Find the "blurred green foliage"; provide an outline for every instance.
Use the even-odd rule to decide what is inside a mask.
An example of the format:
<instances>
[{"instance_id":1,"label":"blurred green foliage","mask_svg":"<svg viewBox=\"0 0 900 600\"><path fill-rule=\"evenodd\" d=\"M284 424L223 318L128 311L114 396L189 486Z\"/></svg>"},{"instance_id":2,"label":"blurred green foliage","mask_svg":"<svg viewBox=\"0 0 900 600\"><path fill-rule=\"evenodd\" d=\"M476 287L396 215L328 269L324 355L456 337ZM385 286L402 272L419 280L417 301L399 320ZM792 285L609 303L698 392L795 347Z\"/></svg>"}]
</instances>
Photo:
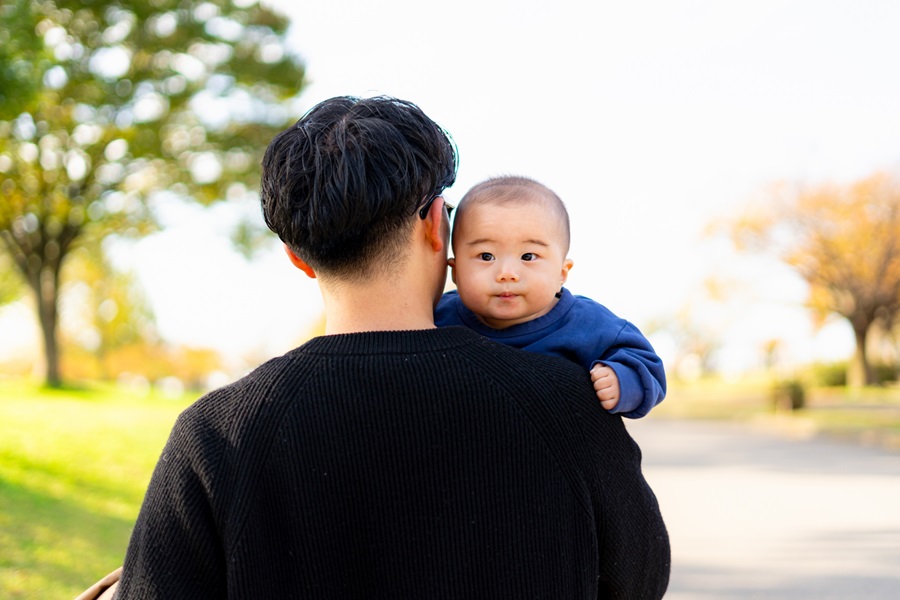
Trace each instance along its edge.
<instances>
[{"instance_id":1,"label":"blurred green foliage","mask_svg":"<svg viewBox=\"0 0 900 600\"><path fill-rule=\"evenodd\" d=\"M20 276L16 272L10 256L0 253L0 307L6 304L16 300L21 296L23 289L23 284Z\"/></svg>"},{"instance_id":2,"label":"blurred green foliage","mask_svg":"<svg viewBox=\"0 0 900 600\"><path fill-rule=\"evenodd\" d=\"M804 370L808 378L816 387L842 387L847 385L847 377L849 366L847 360L827 363L815 363L808 366ZM870 366L873 376L873 384L881 386L895 384L900 376L900 369L897 365L877 363Z\"/></svg>"},{"instance_id":3,"label":"blurred green foliage","mask_svg":"<svg viewBox=\"0 0 900 600\"><path fill-rule=\"evenodd\" d=\"M100 370L95 376L104 379L113 378L117 374L108 369L108 357L117 350L132 345L143 345L149 348L159 344L152 311L142 289L132 274L119 271L114 268L98 244L77 248L71 253L66 272L68 279L61 292L70 300L68 334L75 338L67 341L95 356Z\"/></svg>"},{"instance_id":4,"label":"blurred green foliage","mask_svg":"<svg viewBox=\"0 0 900 600\"><path fill-rule=\"evenodd\" d=\"M808 370L810 378L816 385L824 387L841 387L846 385L848 365L847 361L838 361L840 362L822 363L816 363L809 366Z\"/></svg>"},{"instance_id":5,"label":"blurred green foliage","mask_svg":"<svg viewBox=\"0 0 900 600\"><path fill-rule=\"evenodd\" d=\"M45 345L48 385L61 384L57 337L61 266L78 245L99 244L107 235L142 236L157 227L153 204L163 193L204 203L246 197L257 185L259 160L270 138L296 118L291 103L304 86L304 68L299 58L285 48L288 19L253 0L184 1L180 0L78 0L11 0L0 5L0 160L0 248L8 253L35 297Z\"/></svg>"},{"instance_id":6,"label":"blurred green foliage","mask_svg":"<svg viewBox=\"0 0 900 600\"><path fill-rule=\"evenodd\" d=\"M795 378L775 382L772 387L771 392L772 403L775 410L783 410L792 411L801 409L805 407L807 394L806 386L803 381Z\"/></svg>"}]
</instances>

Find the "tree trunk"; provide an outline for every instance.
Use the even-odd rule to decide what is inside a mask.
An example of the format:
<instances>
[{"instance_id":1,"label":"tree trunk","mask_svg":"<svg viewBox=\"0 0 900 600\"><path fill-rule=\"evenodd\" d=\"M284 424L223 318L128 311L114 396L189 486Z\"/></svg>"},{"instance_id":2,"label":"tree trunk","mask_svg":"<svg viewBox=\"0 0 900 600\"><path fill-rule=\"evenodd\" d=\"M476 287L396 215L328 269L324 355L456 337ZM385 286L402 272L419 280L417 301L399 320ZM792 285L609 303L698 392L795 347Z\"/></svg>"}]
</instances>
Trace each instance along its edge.
<instances>
[{"instance_id":1,"label":"tree trunk","mask_svg":"<svg viewBox=\"0 0 900 600\"><path fill-rule=\"evenodd\" d=\"M59 387L63 384L61 371L60 350L58 342L58 311L60 278L62 262L73 241L80 232L80 227L68 225L62 225L61 230L55 238L49 238L42 229L32 232L22 231L0 230L0 238L11 252L16 264L35 296L37 313L42 333L45 359L45 384L49 387Z\"/></svg>"},{"instance_id":2,"label":"tree trunk","mask_svg":"<svg viewBox=\"0 0 900 600\"><path fill-rule=\"evenodd\" d=\"M37 293L38 314L42 332L45 360L45 384L49 387L61 387L62 379L60 363L60 354L58 342L58 300L59 282L58 271L52 268L46 267L40 271Z\"/></svg>"},{"instance_id":3,"label":"tree trunk","mask_svg":"<svg viewBox=\"0 0 900 600\"><path fill-rule=\"evenodd\" d=\"M871 367L870 367L867 354L867 341L868 327L854 326L854 333L856 344L854 355L849 367L847 381L849 387L858 388L875 383L874 379Z\"/></svg>"}]
</instances>

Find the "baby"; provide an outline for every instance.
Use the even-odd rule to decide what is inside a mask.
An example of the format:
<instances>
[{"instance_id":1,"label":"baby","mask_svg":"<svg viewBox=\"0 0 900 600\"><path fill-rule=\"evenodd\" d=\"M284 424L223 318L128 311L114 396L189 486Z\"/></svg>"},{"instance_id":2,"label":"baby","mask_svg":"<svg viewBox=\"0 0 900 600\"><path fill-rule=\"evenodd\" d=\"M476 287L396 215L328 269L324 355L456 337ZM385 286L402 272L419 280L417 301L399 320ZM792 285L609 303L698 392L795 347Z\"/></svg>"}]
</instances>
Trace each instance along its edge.
<instances>
[{"instance_id":1,"label":"baby","mask_svg":"<svg viewBox=\"0 0 900 600\"><path fill-rule=\"evenodd\" d=\"M631 418L642 418L665 397L666 382L663 364L648 341L637 328L589 298L573 295L563 287L574 261L566 257L571 242L568 213L559 197L545 186L529 178L504 176L486 180L470 189L462 199L456 213L452 237L453 258L448 260L457 290L445 293L436 308L435 321L438 326L464 325L492 340L528 351L554 355L576 362L588 369L601 405L610 412Z\"/></svg>"}]
</instances>

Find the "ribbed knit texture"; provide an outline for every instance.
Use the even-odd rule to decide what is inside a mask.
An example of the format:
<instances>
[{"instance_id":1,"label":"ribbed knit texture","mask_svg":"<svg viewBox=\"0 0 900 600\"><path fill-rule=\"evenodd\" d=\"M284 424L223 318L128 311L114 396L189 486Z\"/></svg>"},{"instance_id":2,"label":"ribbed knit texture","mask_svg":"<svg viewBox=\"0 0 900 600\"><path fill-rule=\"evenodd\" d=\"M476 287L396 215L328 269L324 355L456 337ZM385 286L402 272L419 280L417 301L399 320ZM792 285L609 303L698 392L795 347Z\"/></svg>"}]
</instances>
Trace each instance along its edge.
<instances>
[{"instance_id":1,"label":"ribbed knit texture","mask_svg":"<svg viewBox=\"0 0 900 600\"><path fill-rule=\"evenodd\" d=\"M426 331L376 332L318 338L262 366L238 382L204 396L181 415L155 471L133 533L117 598L151 599L256 598L660 598L665 590L669 572L669 543L655 498L640 472L640 451L618 418L601 410L584 369L561 359L520 352L486 340L461 327Z\"/></svg>"}]
</instances>

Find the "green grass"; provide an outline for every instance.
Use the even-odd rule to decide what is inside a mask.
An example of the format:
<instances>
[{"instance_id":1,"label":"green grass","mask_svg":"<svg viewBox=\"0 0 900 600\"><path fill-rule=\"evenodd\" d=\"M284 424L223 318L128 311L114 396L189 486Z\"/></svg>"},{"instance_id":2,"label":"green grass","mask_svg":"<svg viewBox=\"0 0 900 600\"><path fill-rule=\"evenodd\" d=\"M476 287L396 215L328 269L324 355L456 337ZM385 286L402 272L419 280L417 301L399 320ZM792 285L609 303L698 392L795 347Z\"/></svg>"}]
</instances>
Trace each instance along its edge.
<instances>
[{"instance_id":1,"label":"green grass","mask_svg":"<svg viewBox=\"0 0 900 600\"><path fill-rule=\"evenodd\" d=\"M758 380L724 381L717 379L706 379L688 383L674 381L669 383L666 400L651 413L657 418L682 418L712 420L747 420L771 411L768 395L769 384Z\"/></svg>"},{"instance_id":2,"label":"green grass","mask_svg":"<svg viewBox=\"0 0 900 600\"><path fill-rule=\"evenodd\" d=\"M775 429L801 432L805 435L819 435L900 450L900 387L854 389L844 388L807 388L806 407L795 411L775 410L773 406L770 381L761 378L734 382L707 380L691 383L675 383L671 385L666 401L653 411L656 418L683 418L752 422Z\"/></svg>"},{"instance_id":3,"label":"green grass","mask_svg":"<svg viewBox=\"0 0 900 600\"><path fill-rule=\"evenodd\" d=\"M153 468L178 413L187 405L187 400L176 401L152 395L147 396L107 387L81 390L47 390L28 384L0 382L0 598L71 598L121 564L133 524Z\"/></svg>"}]
</instances>

